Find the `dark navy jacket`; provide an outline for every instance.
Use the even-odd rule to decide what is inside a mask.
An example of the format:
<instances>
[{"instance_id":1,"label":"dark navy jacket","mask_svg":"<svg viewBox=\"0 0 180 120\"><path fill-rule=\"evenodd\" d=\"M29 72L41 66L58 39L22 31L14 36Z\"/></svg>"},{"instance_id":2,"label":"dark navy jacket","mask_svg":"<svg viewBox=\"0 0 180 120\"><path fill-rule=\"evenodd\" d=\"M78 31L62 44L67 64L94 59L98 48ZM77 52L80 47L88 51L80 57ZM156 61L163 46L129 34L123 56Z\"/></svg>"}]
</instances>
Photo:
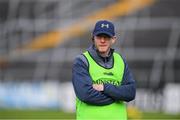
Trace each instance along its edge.
<instances>
[{"instance_id":1,"label":"dark navy jacket","mask_svg":"<svg viewBox=\"0 0 180 120\"><path fill-rule=\"evenodd\" d=\"M125 64L125 68L123 77L122 84L119 86L117 86L107 83L104 84L104 91L102 92L96 91L98 90L93 89L92 84L93 84L88 69L88 64L87 60L83 54L81 54L76 57L73 64L72 73L72 81L76 96L82 101L89 104L97 105L101 106L102 105L107 105L117 101L124 101L128 102L134 99L136 94L135 81L132 76L132 75L124 58L123 59ZM114 51L112 48L108 57L101 57L93 44L92 46L91 46L87 49L93 58L101 65L107 68L108 68L112 67L113 61L112 55Z\"/></svg>"}]
</instances>

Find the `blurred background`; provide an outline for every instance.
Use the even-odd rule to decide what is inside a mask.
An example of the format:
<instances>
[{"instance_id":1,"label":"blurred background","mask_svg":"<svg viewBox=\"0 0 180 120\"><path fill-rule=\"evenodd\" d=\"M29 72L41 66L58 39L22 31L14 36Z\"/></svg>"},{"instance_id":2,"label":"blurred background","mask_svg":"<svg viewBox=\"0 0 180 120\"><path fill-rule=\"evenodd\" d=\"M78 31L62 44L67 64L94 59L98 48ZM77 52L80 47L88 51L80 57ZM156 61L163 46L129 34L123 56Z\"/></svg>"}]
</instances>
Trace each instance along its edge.
<instances>
[{"instance_id":1,"label":"blurred background","mask_svg":"<svg viewBox=\"0 0 180 120\"><path fill-rule=\"evenodd\" d=\"M71 82L72 76L72 66L75 56L83 52L91 43L91 34L96 21L104 19L110 20L116 25L116 33L118 40L114 48L124 56L127 60L130 68L137 83L137 92L136 99L128 104L128 116L132 119L165 119L180 119L180 41L180 0L0 0L0 119L6 118L10 119L27 118L41 118L52 119L56 118L63 119L75 119L75 96Z\"/></svg>"}]
</instances>

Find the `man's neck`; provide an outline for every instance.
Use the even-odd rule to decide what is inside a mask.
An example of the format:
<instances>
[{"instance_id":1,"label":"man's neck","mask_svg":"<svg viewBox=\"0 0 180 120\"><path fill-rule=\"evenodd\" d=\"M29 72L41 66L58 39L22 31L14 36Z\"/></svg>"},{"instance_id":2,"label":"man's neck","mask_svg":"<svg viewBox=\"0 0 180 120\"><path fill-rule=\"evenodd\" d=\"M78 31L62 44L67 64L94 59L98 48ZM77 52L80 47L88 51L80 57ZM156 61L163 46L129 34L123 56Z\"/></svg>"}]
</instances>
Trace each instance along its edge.
<instances>
[{"instance_id":1,"label":"man's neck","mask_svg":"<svg viewBox=\"0 0 180 120\"><path fill-rule=\"evenodd\" d=\"M108 57L110 53L110 48L108 51L103 53L99 52L100 56L104 57Z\"/></svg>"}]
</instances>

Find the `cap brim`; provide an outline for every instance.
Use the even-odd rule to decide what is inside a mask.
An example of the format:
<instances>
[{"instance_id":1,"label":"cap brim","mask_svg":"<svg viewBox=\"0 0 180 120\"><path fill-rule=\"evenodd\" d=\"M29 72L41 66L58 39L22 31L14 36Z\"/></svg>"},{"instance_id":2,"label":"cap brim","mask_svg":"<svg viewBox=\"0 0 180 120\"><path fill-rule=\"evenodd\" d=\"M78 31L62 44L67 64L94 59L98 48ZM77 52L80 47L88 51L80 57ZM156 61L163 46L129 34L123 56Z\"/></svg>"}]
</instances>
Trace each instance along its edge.
<instances>
[{"instance_id":1,"label":"cap brim","mask_svg":"<svg viewBox=\"0 0 180 120\"><path fill-rule=\"evenodd\" d=\"M92 35L96 36L100 34L105 34L111 37L115 36L110 33L106 31L98 31L96 32Z\"/></svg>"}]
</instances>

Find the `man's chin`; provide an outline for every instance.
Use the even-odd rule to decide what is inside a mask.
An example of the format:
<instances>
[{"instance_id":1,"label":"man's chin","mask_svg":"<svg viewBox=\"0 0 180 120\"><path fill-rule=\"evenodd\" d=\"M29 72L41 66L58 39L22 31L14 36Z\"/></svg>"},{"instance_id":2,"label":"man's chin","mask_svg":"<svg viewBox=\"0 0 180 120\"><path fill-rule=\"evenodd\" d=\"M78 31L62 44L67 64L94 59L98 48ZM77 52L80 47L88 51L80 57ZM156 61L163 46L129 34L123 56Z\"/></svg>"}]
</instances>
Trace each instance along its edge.
<instances>
[{"instance_id":1,"label":"man's chin","mask_svg":"<svg viewBox=\"0 0 180 120\"><path fill-rule=\"evenodd\" d=\"M100 48L99 51L104 52L108 51L107 50L106 48Z\"/></svg>"}]
</instances>

